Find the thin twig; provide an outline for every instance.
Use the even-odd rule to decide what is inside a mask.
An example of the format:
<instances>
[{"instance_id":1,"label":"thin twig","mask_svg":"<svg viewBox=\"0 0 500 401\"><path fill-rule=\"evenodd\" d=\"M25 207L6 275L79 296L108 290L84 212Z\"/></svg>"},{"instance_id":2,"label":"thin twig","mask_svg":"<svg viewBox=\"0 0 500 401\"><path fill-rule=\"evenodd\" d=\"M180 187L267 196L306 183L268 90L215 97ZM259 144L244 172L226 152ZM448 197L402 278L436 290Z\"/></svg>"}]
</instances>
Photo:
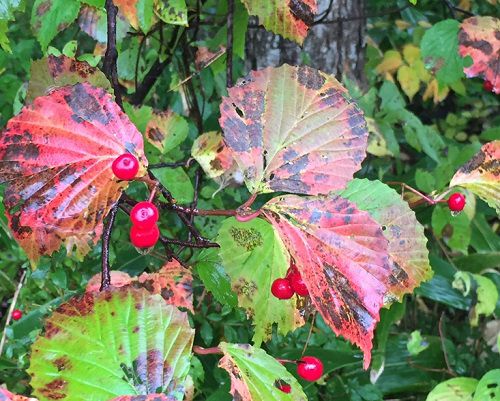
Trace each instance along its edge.
<instances>
[{"instance_id":1,"label":"thin twig","mask_svg":"<svg viewBox=\"0 0 500 401\"><path fill-rule=\"evenodd\" d=\"M123 108L121 95L117 72L117 63L118 53L116 47L116 23L117 7L113 4L113 0L106 0L105 5L107 16L107 46L103 64L103 70L106 76L111 83L114 90L116 103L122 108Z\"/></svg>"},{"instance_id":2,"label":"thin twig","mask_svg":"<svg viewBox=\"0 0 500 401\"><path fill-rule=\"evenodd\" d=\"M10 323L12 318L12 314L15 308L22 286L23 286L26 275L26 270L24 270L19 281L14 294L8 313L6 320L5 325L0 342L0 356L2 355L3 349L6 341L7 327L8 327Z\"/></svg>"},{"instance_id":3,"label":"thin twig","mask_svg":"<svg viewBox=\"0 0 500 401\"><path fill-rule=\"evenodd\" d=\"M106 290L110 287L111 281L110 273L109 256L109 246L113 227L117 212L119 207L120 199L111 209L106 223L102 237L101 267L101 284L100 291Z\"/></svg>"},{"instance_id":4,"label":"thin twig","mask_svg":"<svg viewBox=\"0 0 500 401\"><path fill-rule=\"evenodd\" d=\"M226 59L226 85L228 88L233 86L233 31L234 9L234 0L228 0L227 28L227 36Z\"/></svg>"}]
</instances>

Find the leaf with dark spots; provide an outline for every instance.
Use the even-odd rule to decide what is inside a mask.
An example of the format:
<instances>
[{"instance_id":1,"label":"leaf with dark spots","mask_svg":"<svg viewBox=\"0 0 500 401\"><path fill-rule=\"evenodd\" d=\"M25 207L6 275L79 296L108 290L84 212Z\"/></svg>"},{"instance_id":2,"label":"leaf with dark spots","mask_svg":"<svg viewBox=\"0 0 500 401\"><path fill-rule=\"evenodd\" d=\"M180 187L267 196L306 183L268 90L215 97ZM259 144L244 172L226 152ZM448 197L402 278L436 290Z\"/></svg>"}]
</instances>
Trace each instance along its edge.
<instances>
[{"instance_id":1,"label":"leaf with dark spots","mask_svg":"<svg viewBox=\"0 0 500 401\"><path fill-rule=\"evenodd\" d=\"M116 179L111 169L112 162L121 154L130 152L138 158L141 166L139 175L145 175L147 163L144 153L142 136L105 90L85 83L56 89L47 96L38 97L33 104L22 109L21 113L11 119L0 137L0 183L7 183L4 201L10 226L16 239L24 249L31 260L36 261L40 255L50 255L64 243L69 253L75 248L78 255L85 255L90 249L89 245L97 243L102 233L104 219L112 206L119 198L127 183Z\"/></svg>"},{"instance_id":2,"label":"leaf with dark spots","mask_svg":"<svg viewBox=\"0 0 500 401\"><path fill-rule=\"evenodd\" d=\"M492 83L494 93L500 94L500 19L490 16L481 16L465 19L462 23L458 37L459 43L459 52L462 57L470 56L474 64L463 69L467 77L474 77L479 76Z\"/></svg>"},{"instance_id":3,"label":"leaf with dark spots","mask_svg":"<svg viewBox=\"0 0 500 401\"><path fill-rule=\"evenodd\" d=\"M46 322L44 334L38 337L33 345L29 372L32 376L31 385L40 401L64 399L75 401L104 401L123 396L144 398L122 398L152 401L156 400L181 401L184 395L185 383L189 370L194 331L190 328L187 314L164 302L160 296L151 294L144 289L121 288L97 293L88 292L82 297L74 298L60 306ZM164 398L158 398L161 392L165 393Z\"/></svg>"},{"instance_id":4,"label":"leaf with dark spots","mask_svg":"<svg viewBox=\"0 0 500 401\"><path fill-rule=\"evenodd\" d=\"M343 188L359 168L366 154L368 133L364 116L358 106L348 97L346 89L332 77L309 67L294 67L284 65L278 68L270 68L251 72L247 78L239 81L235 87L228 89L229 97L224 98L220 108L221 114L220 122L225 142L243 173L246 185L252 193L260 193L278 191L316 195Z\"/></svg>"},{"instance_id":5,"label":"leaf with dark spots","mask_svg":"<svg viewBox=\"0 0 500 401\"><path fill-rule=\"evenodd\" d=\"M49 56L33 62L31 66L31 76L28 87L26 98L26 102L31 102L37 97L46 95L56 88L64 86L87 82L94 86L103 88L110 92L112 91L111 85L105 76L99 69L92 67L87 62L78 61L63 55L59 56L49 55Z\"/></svg>"},{"instance_id":6,"label":"leaf with dark spots","mask_svg":"<svg viewBox=\"0 0 500 401\"><path fill-rule=\"evenodd\" d=\"M414 213L397 192L379 181L372 181L365 179L354 179L348 185L346 189L338 194L356 204L359 209L366 211L381 225L385 236L389 242L388 247L391 267L390 286L386 295L386 304L391 302L395 299L401 300L403 295L412 292L421 282L429 280L432 276L432 271L429 263L428 252L426 245L427 241L423 227L416 218Z\"/></svg>"},{"instance_id":7,"label":"leaf with dark spots","mask_svg":"<svg viewBox=\"0 0 500 401\"><path fill-rule=\"evenodd\" d=\"M496 210L500 215L500 140L496 140L483 145L480 151L468 162L457 171L450 182L450 187L459 186L466 188L476 195L480 197Z\"/></svg>"},{"instance_id":8,"label":"leaf with dark spots","mask_svg":"<svg viewBox=\"0 0 500 401\"><path fill-rule=\"evenodd\" d=\"M145 133L145 137L149 142L163 153L166 153L178 147L186 138L189 131L189 127L186 119L173 111L168 110L164 112L154 112L146 127Z\"/></svg>"},{"instance_id":9,"label":"leaf with dark spots","mask_svg":"<svg viewBox=\"0 0 500 401\"><path fill-rule=\"evenodd\" d=\"M364 367L368 368L371 358L372 340L375 326L379 319L379 312L384 303L384 298L389 291L389 282L391 271L388 254L388 243L379 224L366 212L360 210L348 200L337 196L321 197L302 197L288 195L269 201L264 207L264 214L276 229L298 268L310 294L311 300L326 322L337 335L341 335L361 348L364 353Z\"/></svg>"},{"instance_id":10,"label":"leaf with dark spots","mask_svg":"<svg viewBox=\"0 0 500 401\"><path fill-rule=\"evenodd\" d=\"M296 42L301 45L306 37L310 26L314 21L314 17L317 12L317 0L242 0L247 8L249 14L258 16L260 22L266 29Z\"/></svg>"},{"instance_id":11,"label":"leaf with dark spots","mask_svg":"<svg viewBox=\"0 0 500 401\"><path fill-rule=\"evenodd\" d=\"M231 380L231 386L230 391L234 400L247 401L306 401L307 398L297 380L287 370L284 366L262 349L251 346L247 344L237 344L221 343L219 346L224 354L219 362L219 366L227 371ZM286 393L282 391L275 385L277 383L286 383L290 385L291 389L291 393Z\"/></svg>"},{"instance_id":12,"label":"leaf with dark spots","mask_svg":"<svg viewBox=\"0 0 500 401\"><path fill-rule=\"evenodd\" d=\"M220 245L219 254L225 271L230 278L231 288L237 295L239 306L245 308L248 316L252 317L255 328L253 340L257 346L271 337L273 324L277 324L278 332L284 335L303 324L303 320L296 309L296 299L284 300L279 300L272 295L270 290L273 280L285 276L289 266L289 259L285 248L277 233L269 223L261 219L256 219L243 223L239 222L234 218L229 218L222 223L217 240Z\"/></svg>"},{"instance_id":13,"label":"leaf with dark spots","mask_svg":"<svg viewBox=\"0 0 500 401\"><path fill-rule=\"evenodd\" d=\"M14 394L5 389L0 387L0 401L39 401L35 398L31 398L19 395Z\"/></svg>"}]
</instances>

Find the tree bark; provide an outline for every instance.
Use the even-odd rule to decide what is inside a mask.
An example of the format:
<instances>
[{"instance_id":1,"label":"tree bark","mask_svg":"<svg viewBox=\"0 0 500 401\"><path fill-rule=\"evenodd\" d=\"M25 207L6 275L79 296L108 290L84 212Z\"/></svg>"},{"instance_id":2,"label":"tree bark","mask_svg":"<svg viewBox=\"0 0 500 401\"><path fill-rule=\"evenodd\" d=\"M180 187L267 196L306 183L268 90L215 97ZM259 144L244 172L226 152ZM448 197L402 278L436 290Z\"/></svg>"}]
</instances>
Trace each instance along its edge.
<instances>
[{"instance_id":1,"label":"tree bark","mask_svg":"<svg viewBox=\"0 0 500 401\"><path fill-rule=\"evenodd\" d=\"M254 27L249 29L247 35L247 69L260 69L269 66L276 66L286 63L294 65L306 64L332 74L339 78L344 74L361 81L363 80L365 33L366 20L362 18L355 18L365 15L365 0L318 0L318 11L316 20L323 16L331 2L332 6L323 21L334 21L326 24L321 23L312 26L302 48L295 43L265 30L262 26L257 27L257 18L253 16L250 22Z\"/></svg>"}]
</instances>

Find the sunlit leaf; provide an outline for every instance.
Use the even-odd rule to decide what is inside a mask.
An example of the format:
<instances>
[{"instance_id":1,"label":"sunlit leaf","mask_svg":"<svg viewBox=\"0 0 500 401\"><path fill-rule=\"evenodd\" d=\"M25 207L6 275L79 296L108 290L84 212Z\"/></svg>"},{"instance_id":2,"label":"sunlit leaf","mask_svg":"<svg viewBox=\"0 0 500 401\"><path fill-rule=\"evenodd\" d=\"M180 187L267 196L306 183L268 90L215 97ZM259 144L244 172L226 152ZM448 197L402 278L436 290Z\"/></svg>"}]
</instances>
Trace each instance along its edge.
<instances>
[{"instance_id":1,"label":"sunlit leaf","mask_svg":"<svg viewBox=\"0 0 500 401\"><path fill-rule=\"evenodd\" d=\"M93 86L100 87L107 90L111 90L111 85L105 76L99 69L92 67L87 63L78 61L63 55L58 57L51 55L47 57L33 62L31 66L31 78L29 82L26 98L26 102L31 102L37 97L42 96L59 87L87 82Z\"/></svg>"},{"instance_id":2,"label":"sunlit leaf","mask_svg":"<svg viewBox=\"0 0 500 401\"><path fill-rule=\"evenodd\" d=\"M497 400L500 396L500 369L493 369L488 372L480 379L475 391L473 401L492 401Z\"/></svg>"},{"instance_id":3,"label":"sunlit leaf","mask_svg":"<svg viewBox=\"0 0 500 401\"><path fill-rule=\"evenodd\" d=\"M149 142L163 153L166 153L176 148L186 139L189 131L189 127L185 118L169 110L164 112L153 112L151 118L147 124L145 132L145 137Z\"/></svg>"},{"instance_id":4,"label":"sunlit leaf","mask_svg":"<svg viewBox=\"0 0 500 401\"><path fill-rule=\"evenodd\" d=\"M382 227L384 235L389 240L388 251L391 261L390 289L387 295L388 301L394 296L399 299L406 293L411 293L421 282L432 278L432 271L429 263L428 252L426 245L427 239L424 234L424 228L417 220L414 213L397 192L379 181L372 181L365 179L353 179L345 190L340 192L341 196L350 200L360 209L368 212Z\"/></svg>"},{"instance_id":5,"label":"sunlit leaf","mask_svg":"<svg viewBox=\"0 0 500 401\"><path fill-rule=\"evenodd\" d=\"M41 401L50 401L64 398L76 401L106 401L122 395L144 395L163 392L172 400L181 401L184 396L184 383L189 370L194 331L190 328L187 315L171 305L167 305L159 295L152 295L143 290L122 289L102 292L98 294L87 293L60 306L46 322L44 334L33 343L29 372L32 376L31 385Z\"/></svg>"},{"instance_id":6,"label":"sunlit leaf","mask_svg":"<svg viewBox=\"0 0 500 401\"><path fill-rule=\"evenodd\" d=\"M69 251L76 247L77 254L84 255L90 250L89 244L95 244L100 238L103 227L103 220L126 186L127 182L118 181L112 172L111 165L116 157L128 151L138 157L141 167L139 175L144 175L147 161L144 155L142 137L106 91L86 84L76 85L55 90L50 95L37 98L32 105L23 108L20 114L12 118L0 138L0 183L8 182L5 191L4 202L11 228L16 239L33 261L41 255L50 255L64 243Z\"/></svg>"},{"instance_id":7,"label":"sunlit leaf","mask_svg":"<svg viewBox=\"0 0 500 401\"><path fill-rule=\"evenodd\" d=\"M460 377L458 378L453 378L440 383L427 395L426 401L445 401L449 400L460 401L472 401L474 393L479 380L472 378Z\"/></svg>"},{"instance_id":8,"label":"sunlit leaf","mask_svg":"<svg viewBox=\"0 0 500 401\"><path fill-rule=\"evenodd\" d=\"M468 189L483 199L500 214L500 139L483 145L480 151L468 162L457 171L450 182L450 186L460 186Z\"/></svg>"},{"instance_id":9,"label":"sunlit leaf","mask_svg":"<svg viewBox=\"0 0 500 401\"><path fill-rule=\"evenodd\" d=\"M224 369L229 373L231 380L231 392L234 400L247 401L268 401L272 400L281 401L306 401L307 399L300 385L295 378L288 372L286 368L262 349L253 347L247 344L237 344L221 343L219 346L224 354L223 358L219 361L219 367ZM285 393L278 388L282 384L289 384L291 388L291 393Z\"/></svg>"},{"instance_id":10,"label":"sunlit leaf","mask_svg":"<svg viewBox=\"0 0 500 401\"><path fill-rule=\"evenodd\" d=\"M463 57L470 56L473 61L472 65L463 69L468 77L473 77L480 76L484 79L492 83L494 92L500 95L500 19L489 16L482 16L468 18L462 22L458 38L459 40L459 52Z\"/></svg>"},{"instance_id":11,"label":"sunlit leaf","mask_svg":"<svg viewBox=\"0 0 500 401\"><path fill-rule=\"evenodd\" d=\"M255 15L259 17L259 23L263 25L266 29L298 43L302 44L314 19L317 9L317 0L242 0L247 8L250 15Z\"/></svg>"},{"instance_id":12,"label":"sunlit leaf","mask_svg":"<svg viewBox=\"0 0 500 401\"><path fill-rule=\"evenodd\" d=\"M288 255L284 246L277 233L269 223L261 219L256 219L243 223L237 221L233 218L228 218L221 226L217 240L220 245L220 255L224 269L231 279L232 290L237 294L239 306L245 308L248 315L252 317L255 328L253 340L256 345L270 338L273 324L277 323L279 332L285 334L302 324L295 308L295 299L285 300L280 300L271 295L271 284L276 279L285 276L289 266Z\"/></svg>"},{"instance_id":13,"label":"sunlit leaf","mask_svg":"<svg viewBox=\"0 0 500 401\"><path fill-rule=\"evenodd\" d=\"M364 353L364 368L370 364L373 333L376 324L379 319L379 312L389 288L389 280L391 271L388 254L388 243L379 224L367 212L359 210L351 201L336 196L324 197L301 197L290 195L273 199L264 206L265 215L278 231L281 238L293 258L308 288L312 301L327 323L337 335L341 335L361 348Z\"/></svg>"},{"instance_id":14,"label":"sunlit leaf","mask_svg":"<svg viewBox=\"0 0 500 401\"><path fill-rule=\"evenodd\" d=\"M243 172L247 187L253 193L279 191L309 194L325 194L333 190L342 189L358 169L365 156L368 133L363 113L347 94L346 90L332 77L312 68L284 65L278 68L270 68L251 72L248 77L239 81L235 87L228 89L229 97L222 99L220 123L226 143Z\"/></svg>"}]
</instances>

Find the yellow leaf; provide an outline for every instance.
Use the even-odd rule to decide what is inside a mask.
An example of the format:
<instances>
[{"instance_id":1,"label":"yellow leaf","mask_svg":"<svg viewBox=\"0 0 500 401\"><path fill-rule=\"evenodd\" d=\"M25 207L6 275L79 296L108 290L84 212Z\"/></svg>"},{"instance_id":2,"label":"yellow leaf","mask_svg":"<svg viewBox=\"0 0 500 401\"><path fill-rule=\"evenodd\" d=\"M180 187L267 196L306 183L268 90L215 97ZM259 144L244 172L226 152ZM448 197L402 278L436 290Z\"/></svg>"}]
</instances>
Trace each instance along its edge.
<instances>
[{"instance_id":1,"label":"yellow leaf","mask_svg":"<svg viewBox=\"0 0 500 401\"><path fill-rule=\"evenodd\" d=\"M435 104L436 104L444 100L447 96L449 92L449 87L447 86L440 88L436 79L432 79L428 85L422 97L424 101L429 99L432 98Z\"/></svg>"},{"instance_id":2,"label":"yellow leaf","mask_svg":"<svg viewBox=\"0 0 500 401\"><path fill-rule=\"evenodd\" d=\"M382 62L378 65L376 69L379 74L384 74L388 72L392 73L396 71L400 67L402 63L402 59L401 55L398 51L394 50L390 50L385 53Z\"/></svg>"},{"instance_id":3,"label":"yellow leaf","mask_svg":"<svg viewBox=\"0 0 500 401\"><path fill-rule=\"evenodd\" d=\"M397 78L400 84L402 89L407 96L412 100L413 96L417 93L420 87L420 81L416 71L409 66L403 65L398 69Z\"/></svg>"},{"instance_id":4,"label":"yellow leaf","mask_svg":"<svg viewBox=\"0 0 500 401\"><path fill-rule=\"evenodd\" d=\"M403 47L403 55L404 59L410 66L414 66L415 61L420 60L420 48L412 44L408 44Z\"/></svg>"}]
</instances>

